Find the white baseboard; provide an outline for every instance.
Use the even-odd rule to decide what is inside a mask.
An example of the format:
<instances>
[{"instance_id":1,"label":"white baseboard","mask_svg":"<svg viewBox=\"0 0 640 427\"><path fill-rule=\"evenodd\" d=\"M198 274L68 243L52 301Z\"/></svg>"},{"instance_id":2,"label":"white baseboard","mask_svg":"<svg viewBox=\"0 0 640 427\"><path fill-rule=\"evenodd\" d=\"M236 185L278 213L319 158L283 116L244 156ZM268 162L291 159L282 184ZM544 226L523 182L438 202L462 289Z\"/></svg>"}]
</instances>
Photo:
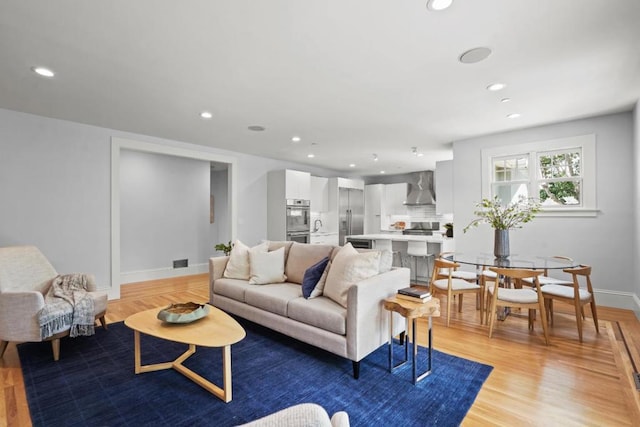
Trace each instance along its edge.
<instances>
[{"instance_id":1,"label":"white baseboard","mask_svg":"<svg viewBox=\"0 0 640 427\"><path fill-rule=\"evenodd\" d=\"M183 268L167 268L127 272L122 272L120 275L120 283L125 284L144 281L161 279L192 275L206 273L208 272L208 263L203 263L201 264L196 264Z\"/></svg>"},{"instance_id":2,"label":"white baseboard","mask_svg":"<svg viewBox=\"0 0 640 427\"><path fill-rule=\"evenodd\" d=\"M636 314L636 318L640 319L640 298L635 293L596 289L595 288L594 292L597 305L617 308L631 310Z\"/></svg>"}]
</instances>

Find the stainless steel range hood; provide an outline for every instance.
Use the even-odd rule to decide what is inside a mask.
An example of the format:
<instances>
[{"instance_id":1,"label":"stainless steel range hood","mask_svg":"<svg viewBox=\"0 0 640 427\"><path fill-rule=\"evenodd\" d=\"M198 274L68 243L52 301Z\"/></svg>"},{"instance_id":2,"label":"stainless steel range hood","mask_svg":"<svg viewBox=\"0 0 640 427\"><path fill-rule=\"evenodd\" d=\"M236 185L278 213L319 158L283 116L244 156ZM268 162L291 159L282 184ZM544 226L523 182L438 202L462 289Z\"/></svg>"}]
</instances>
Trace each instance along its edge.
<instances>
[{"instance_id":1,"label":"stainless steel range hood","mask_svg":"<svg viewBox=\"0 0 640 427\"><path fill-rule=\"evenodd\" d=\"M405 204L410 206L412 205L416 206L423 205L434 205L436 201L436 196L434 188L434 171L423 171L410 174L411 177L409 182L407 198Z\"/></svg>"}]
</instances>

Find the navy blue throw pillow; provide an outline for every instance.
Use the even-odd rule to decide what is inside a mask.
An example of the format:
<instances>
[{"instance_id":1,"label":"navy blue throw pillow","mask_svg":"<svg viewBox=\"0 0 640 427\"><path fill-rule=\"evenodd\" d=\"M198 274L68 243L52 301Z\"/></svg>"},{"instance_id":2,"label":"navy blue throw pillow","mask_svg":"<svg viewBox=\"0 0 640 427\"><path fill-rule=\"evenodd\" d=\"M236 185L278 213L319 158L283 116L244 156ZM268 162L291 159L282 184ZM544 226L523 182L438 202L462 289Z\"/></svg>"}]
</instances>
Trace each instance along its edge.
<instances>
[{"instance_id":1,"label":"navy blue throw pillow","mask_svg":"<svg viewBox=\"0 0 640 427\"><path fill-rule=\"evenodd\" d=\"M329 257L325 257L320 261L307 269L304 274L303 278L302 287L302 291L304 298L308 299L321 277L329 261Z\"/></svg>"}]
</instances>

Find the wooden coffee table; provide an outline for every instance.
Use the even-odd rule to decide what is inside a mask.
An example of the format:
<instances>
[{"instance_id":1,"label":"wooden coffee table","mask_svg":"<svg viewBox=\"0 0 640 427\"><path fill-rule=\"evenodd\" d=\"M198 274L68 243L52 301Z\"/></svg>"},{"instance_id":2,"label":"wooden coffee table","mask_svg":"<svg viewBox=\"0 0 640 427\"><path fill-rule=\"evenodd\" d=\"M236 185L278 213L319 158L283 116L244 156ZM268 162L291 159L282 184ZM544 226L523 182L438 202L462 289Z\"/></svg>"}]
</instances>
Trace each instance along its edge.
<instances>
[{"instance_id":1,"label":"wooden coffee table","mask_svg":"<svg viewBox=\"0 0 640 427\"><path fill-rule=\"evenodd\" d=\"M230 402L232 398L231 345L240 341L246 336L246 332L237 321L222 311L209 305L209 311L208 315L191 323L167 323L157 319L157 314L163 308L155 308L131 315L125 321L125 325L134 330L134 346L135 374L167 369L175 369L225 402ZM196 352L196 346L215 347L222 347L223 371L223 384L221 388L186 367L182 363ZM148 365L141 365L140 333L166 340L188 344L188 350L173 361Z\"/></svg>"}]
</instances>

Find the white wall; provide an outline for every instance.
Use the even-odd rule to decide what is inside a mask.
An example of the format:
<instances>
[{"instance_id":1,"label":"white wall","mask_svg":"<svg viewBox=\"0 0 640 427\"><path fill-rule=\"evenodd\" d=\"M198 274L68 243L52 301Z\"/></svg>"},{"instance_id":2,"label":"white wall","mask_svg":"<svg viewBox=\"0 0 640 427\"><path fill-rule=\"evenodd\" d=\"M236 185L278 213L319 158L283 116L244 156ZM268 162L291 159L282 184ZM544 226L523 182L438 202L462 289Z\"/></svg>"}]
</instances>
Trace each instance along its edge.
<instances>
[{"instance_id":1,"label":"white wall","mask_svg":"<svg viewBox=\"0 0 640 427\"><path fill-rule=\"evenodd\" d=\"M454 170L454 217L457 224L456 229L460 230L473 219L474 204L481 199L481 149L581 135L596 134L597 207L599 211L597 216L584 218L538 217L521 229L512 230L510 234L511 251L523 254L567 255L582 263L593 266L592 280L597 291L597 304L638 310L637 300L638 288L636 275L632 266L637 264L634 249L635 212L637 199L634 169L637 165L634 161L633 118L631 113L620 113L487 136L454 142L453 146ZM456 233L456 250L463 252L493 252L493 230L487 225L482 225L465 233Z\"/></svg>"},{"instance_id":2,"label":"white wall","mask_svg":"<svg viewBox=\"0 0 640 427\"><path fill-rule=\"evenodd\" d=\"M634 276L636 280L634 280L635 286L635 295L636 307L635 312L637 317L640 318L640 280L636 279L640 276L640 262L636 261L640 259L640 101L638 101L635 106L633 114L633 127L634 131L633 136L633 142L634 154L633 158L634 182L634 196L635 228L633 234L634 238L633 255Z\"/></svg>"},{"instance_id":3,"label":"white wall","mask_svg":"<svg viewBox=\"0 0 640 427\"><path fill-rule=\"evenodd\" d=\"M120 157L121 271L123 275L148 271L172 270L172 260L188 259L190 268L196 265L204 265L203 271L208 271L208 259L211 253L209 214L210 174L210 162L166 155L127 150L122 150Z\"/></svg>"},{"instance_id":4,"label":"white wall","mask_svg":"<svg viewBox=\"0 0 640 427\"><path fill-rule=\"evenodd\" d=\"M110 289L112 281L111 272L111 142L113 137L234 157L237 161L237 237L249 244L257 243L266 236L266 176L268 171L287 168L302 170L321 176L337 176L334 171L186 143L91 126L0 109L0 227L0 246L34 244L40 248L60 273L87 272L95 274L101 288L111 290L110 295L119 295L119 290ZM216 253L211 245L211 256Z\"/></svg>"},{"instance_id":5,"label":"white wall","mask_svg":"<svg viewBox=\"0 0 640 427\"><path fill-rule=\"evenodd\" d=\"M210 188L211 194L214 198L214 223L210 225L210 240L214 246L219 243L227 243L232 239L228 215L228 187L227 170L221 171L211 171L210 177L211 181ZM217 255L223 255L223 252L218 252Z\"/></svg>"}]
</instances>

